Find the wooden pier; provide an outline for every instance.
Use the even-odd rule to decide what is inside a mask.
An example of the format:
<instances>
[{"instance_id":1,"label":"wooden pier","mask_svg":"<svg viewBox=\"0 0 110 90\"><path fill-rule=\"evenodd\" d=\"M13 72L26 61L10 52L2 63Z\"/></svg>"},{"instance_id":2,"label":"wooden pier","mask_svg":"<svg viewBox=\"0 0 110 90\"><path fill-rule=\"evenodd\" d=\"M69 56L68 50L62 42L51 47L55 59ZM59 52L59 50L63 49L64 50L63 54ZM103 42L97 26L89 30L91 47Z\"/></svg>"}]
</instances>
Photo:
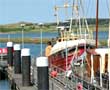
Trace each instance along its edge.
<instances>
[{"instance_id":1,"label":"wooden pier","mask_svg":"<svg viewBox=\"0 0 110 90\"><path fill-rule=\"evenodd\" d=\"M37 67L34 66L34 70L32 71L33 73L31 76L31 85L29 86L23 86L22 83L22 74L15 74L13 68L10 68L10 66L7 70L8 74L8 78L10 83L11 90L38 90L38 86L37 73ZM59 76L52 78L54 77L49 76L49 90L76 90L77 83L74 82L77 82L78 80L81 82L82 82L80 78L79 80L77 77L74 78L74 80L68 79L64 77L64 73L60 74L62 75L57 75ZM106 90L108 89L104 89L93 85L94 84L89 84L88 82L84 81L83 82L83 83L86 88L83 88L83 90ZM90 89L86 89L88 88L89 88Z\"/></svg>"},{"instance_id":2,"label":"wooden pier","mask_svg":"<svg viewBox=\"0 0 110 90\"><path fill-rule=\"evenodd\" d=\"M38 90L37 84L38 86L37 75L37 69L38 68L34 67L34 75L31 76L31 81L32 79L31 84L30 86L23 86L22 83L22 74L16 74L14 73L14 69L10 67L8 68L7 69L8 77L10 84L10 86L11 90ZM49 90L67 90L65 87L65 85L56 79L49 77ZM67 89L70 90L76 90L74 89Z\"/></svg>"},{"instance_id":3,"label":"wooden pier","mask_svg":"<svg viewBox=\"0 0 110 90\"><path fill-rule=\"evenodd\" d=\"M10 88L13 90L35 90L37 89L33 86L35 85L27 86L29 87L25 86L27 87L23 86L22 85L22 74L15 74L13 68L9 67L7 70L9 82L10 82Z\"/></svg>"}]
</instances>

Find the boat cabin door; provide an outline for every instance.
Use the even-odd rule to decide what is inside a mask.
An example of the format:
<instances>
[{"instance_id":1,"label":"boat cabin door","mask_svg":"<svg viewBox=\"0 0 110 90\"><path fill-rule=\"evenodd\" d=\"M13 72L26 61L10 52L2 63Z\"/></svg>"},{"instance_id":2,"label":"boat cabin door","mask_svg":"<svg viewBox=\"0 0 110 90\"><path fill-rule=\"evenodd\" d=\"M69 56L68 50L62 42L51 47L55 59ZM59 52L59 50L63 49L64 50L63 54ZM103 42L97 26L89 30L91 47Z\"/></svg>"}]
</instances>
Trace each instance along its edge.
<instances>
[{"instance_id":1,"label":"boat cabin door","mask_svg":"<svg viewBox=\"0 0 110 90\"><path fill-rule=\"evenodd\" d=\"M66 39L69 35L69 26L61 26L57 27L58 31L58 35L60 35L58 37L62 39Z\"/></svg>"}]
</instances>

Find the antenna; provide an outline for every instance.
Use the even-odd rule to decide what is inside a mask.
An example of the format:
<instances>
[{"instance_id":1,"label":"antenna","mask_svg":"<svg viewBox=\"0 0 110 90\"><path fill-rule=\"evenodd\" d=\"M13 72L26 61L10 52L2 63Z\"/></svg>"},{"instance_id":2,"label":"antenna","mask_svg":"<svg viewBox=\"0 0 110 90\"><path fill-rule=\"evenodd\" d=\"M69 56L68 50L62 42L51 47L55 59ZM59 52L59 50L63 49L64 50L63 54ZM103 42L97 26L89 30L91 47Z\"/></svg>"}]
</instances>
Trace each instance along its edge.
<instances>
[{"instance_id":1,"label":"antenna","mask_svg":"<svg viewBox=\"0 0 110 90\"><path fill-rule=\"evenodd\" d=\"M57 27L59 24L58 10L59 8L55 5L54 9L55 11L54 17L55 15L56 17Z\"/></svg>"},{"instance_id":2,"label":"antenna","mask_svg":"<svg viewBox=\"0 0 110 90\"><path fill-rule=\"evenodd\" d=\"M109 79L109 90L110 90L110 17L109 19L109 34L108 47L108 67Z\"/></svg>"},{"instance_id":3,"label":"antenna","mask_svg":"<svg viewBox=\"0 0 110 90\"><path fill-rule=\"evenodd\" d=\"M97 0L96 7L96 49L98 46L98 14L99 4L99 0Z\"/></svg>"}]
</instances>

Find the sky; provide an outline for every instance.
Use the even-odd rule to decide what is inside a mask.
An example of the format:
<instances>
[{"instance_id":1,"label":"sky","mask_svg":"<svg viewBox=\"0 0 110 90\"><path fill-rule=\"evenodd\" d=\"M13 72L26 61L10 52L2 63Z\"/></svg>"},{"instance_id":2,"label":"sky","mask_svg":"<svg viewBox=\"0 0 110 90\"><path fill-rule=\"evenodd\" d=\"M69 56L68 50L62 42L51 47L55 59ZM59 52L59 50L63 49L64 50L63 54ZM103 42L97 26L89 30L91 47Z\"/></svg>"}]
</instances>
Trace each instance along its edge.
<instances>
[{"instance_id":1,"label":"sky","mask_svg":"<svg viewBox=\"0 0 110 90\"><path fill-rule=\"evenodd\" d=\"M56 19L54 15L55 11L54 10L54 6L55 4L60 5L65 1L63 0L0 0L0 24L5 24L14 23L22 21L37 23L54 22L56 21ZM87 17L94 18L96 14L95 13L96 0L81 0L84 1L83 3L87 2L86 3L84 6L85 7L84 11L85 9L85 14L83 14ZM100 3L99 10L99 17L102 18L107 18L109 16L108 11L109 11L108 6L108 0L99 0L99 5ZM61 14L59 14L60 17L61 15L63 19L64 15L63 10L61 10ZM68 0L68 1L70 4L72 0ZM60 10L59 11L60 13Z\"/></svg>"}]
</instances>

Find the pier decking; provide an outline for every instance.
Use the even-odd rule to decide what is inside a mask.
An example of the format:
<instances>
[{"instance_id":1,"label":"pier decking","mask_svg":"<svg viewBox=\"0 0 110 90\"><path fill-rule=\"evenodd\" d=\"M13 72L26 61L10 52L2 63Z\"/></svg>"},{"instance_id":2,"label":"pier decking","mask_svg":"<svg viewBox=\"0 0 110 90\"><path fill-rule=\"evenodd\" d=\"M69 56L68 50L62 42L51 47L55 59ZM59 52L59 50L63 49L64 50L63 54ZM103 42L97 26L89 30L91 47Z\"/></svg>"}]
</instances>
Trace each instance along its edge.
<instances>
[{"instance_id":1,"label":"pier decking","mask_svg":"<svg viewBox=\"0 0 110 90\"><path fill-rule=\"evenodd\" d=\"M37 74L35 70L34 75L35 73L34 77L35 76L33 80L34 80L34 83L32 85L28 86L23 86L22 83L22 74L15 74L13 68L9 68L7 69L8 75L8 76L10 83L11 86L10 86L12 90L38 90L37 85L37 77L36 73ZM68 90L66 89L65 89L65 85L62 83L61 83L54 79L50 77L49 80L49 90L64 90ZM68 89L70 90L71 90L73 89Z\"/></svg>"},{"instance_id":2,"label":"pier decking","mask_svg":"<svg viewBox=\"0 0 110 90\"><path fill-rule=\"evenodd\" d=\"M18 90L34 90L36 89L32 86L26 87L28 86L24 87L26 86L22 86L22 74L15 74L13 68L8 68L7 70L8 76L9 82L10 80L11 89Z\"/></svg>"},{"instance_id":3,"label":"pier decking","mask_svg":"<svg viewBox=\"0 0 110 90\"><path fill-rule=\"evenodd\" d=\"M37 67L34 66L34 68L33 72L34 72L32 76L31 74L31 81L32 85L28 86L23 86L22 83L22 74L15 74L13 68L9 68L7 69L8 75L8 76L12 90L38 90L38 86L37 75ZM78 77L74 77L73 76L74 80L68 79L64 77L64 73L61 73L63 74L56 76L58 77L51 78L53 77L49 76L49 90L76 90L76 88L77 84L75 82L79 81L82 82L81 79L77 78ZM100 87L98 87L85 81L83 81L84 88L85 87L87 87L82 89L84 90L108 90Z\"/></svg>"}]
</instances>

